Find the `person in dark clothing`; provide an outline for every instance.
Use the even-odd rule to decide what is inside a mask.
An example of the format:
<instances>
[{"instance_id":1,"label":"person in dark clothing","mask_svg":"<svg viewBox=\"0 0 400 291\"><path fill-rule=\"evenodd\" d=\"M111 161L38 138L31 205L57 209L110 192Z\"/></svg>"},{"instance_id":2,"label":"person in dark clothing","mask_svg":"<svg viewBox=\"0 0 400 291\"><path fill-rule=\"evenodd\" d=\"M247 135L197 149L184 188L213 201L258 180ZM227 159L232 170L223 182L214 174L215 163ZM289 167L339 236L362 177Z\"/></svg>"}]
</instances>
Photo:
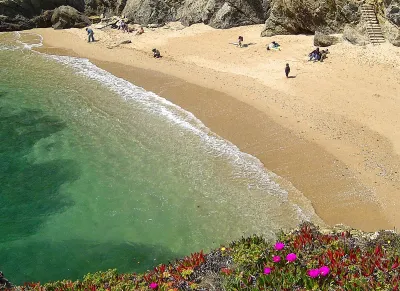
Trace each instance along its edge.
<instances>
[{"instance_id":1,"label":"person in dark clothing","mask_svg":"<svg viewBox=\"0 0 400 291\"><path fill-rule=\"evenodd\" d=\"M244 39L243 36L239 36L238 39L238 47L242 47L242 43Z\"/></svg>"},{"instance_id":2,"label":"person in dark clothing","mask_svg":"<svg viewBox=\"0 0 400 291\"><path fill-rule=\"evenodd\" d=\"M290 69L289 65L287 62L285 69L285 74L287 78L289 77Z\"/></svg>"},{"instance_id":3,"label":"person in dark clothing","mask_svg":"<svg viewBox=\"0 0 400 291\"><path fill-rule=\"evenodd\" d=\"M86 28L86 29L88 36L88 42L92 42L90 41L94 42L95 41L94 38L94 33L92 29L90 28Z\"/></svg>"},{"instance_id":4,"label":"person in dark clothing","mask_svg":"<svg viewBox=\"0 0 400 291\"><path fill-rule=\"evenodd\" d=\"M158 50L154 48L152 49L153 55L153 57L156 58L160 58L161 56L159 50Z\"/></svg>"},{"instance_id":5,"label":"person in dark clothing","mask_svg":"<svg viewBox=\"0 0 400 291\"><path fill-rule=\"evenodd\" d=\"M320 60L321 56L321 54L319 48L317 48L309 54L310 59L308 60L310 61L314 59L314 61L316 61Z\"/></svg>"}]
</instances>

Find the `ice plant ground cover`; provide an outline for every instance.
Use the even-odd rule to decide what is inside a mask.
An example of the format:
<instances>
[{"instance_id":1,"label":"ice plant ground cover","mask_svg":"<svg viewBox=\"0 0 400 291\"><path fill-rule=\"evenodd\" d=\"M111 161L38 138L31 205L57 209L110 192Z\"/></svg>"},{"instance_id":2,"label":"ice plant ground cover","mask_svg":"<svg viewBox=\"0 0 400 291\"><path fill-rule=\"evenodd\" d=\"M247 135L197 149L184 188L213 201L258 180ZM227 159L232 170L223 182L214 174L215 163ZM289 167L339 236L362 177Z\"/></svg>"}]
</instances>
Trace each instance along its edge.
<instances>
[{"instance_id":1,"label":"ice plant ground cover","mask_svg":"<svg viewBox=\"0 0 400 291\"><path fill-rule=\"evenodd\" d=\"M162 291L193 290L313 290L399 290L400 272L400 236L386 230L373 235L353 230L333 230L328 233L323 233L312 224L304 223L297 229L291 232L279 234L276 242L269 242L258 236L243 238L206 254L200 252L166 265L161 265L143 274L118 274L115 269L86 275L82 281L61 281L44 284L29 283L14 289L19 290L143 290L158 290Z\"/></svg>"}]
</instances>

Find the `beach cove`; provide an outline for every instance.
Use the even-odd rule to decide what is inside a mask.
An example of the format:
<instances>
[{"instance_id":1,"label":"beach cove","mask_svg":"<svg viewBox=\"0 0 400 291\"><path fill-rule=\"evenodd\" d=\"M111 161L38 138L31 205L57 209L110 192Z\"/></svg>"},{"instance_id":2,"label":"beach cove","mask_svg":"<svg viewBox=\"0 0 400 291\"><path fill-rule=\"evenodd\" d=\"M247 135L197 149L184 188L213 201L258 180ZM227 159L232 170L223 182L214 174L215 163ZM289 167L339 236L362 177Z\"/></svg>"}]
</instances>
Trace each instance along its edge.
<instances>
[{"instance_id":1,"label":"beach cove","mask_svg":"<svg viewBox=\"0 0 400 291\"><path fill-rule=\"evenodd\" d=\"M397 197L399 190L398 162L399 142L397 129L399 122L395 108L399 101L399 70L400 54L399 49L387 43L379 46L357 47L344 42L330 48L331 53L325 63L311 63L306 61L308 52L312 50L312 36L278 36L271 38L259 38L260 25L218 30L202 25L196 25L183 29L175 29L171 23L170 28L147 29L143 35L124 34L114 30L105 31L95 30L98 43L87 44L84 30L73 29L62 31L47 29L33 30L44 37L44 46L40 51L72 55L87 58L99 67L170 100L198 117L214 132L238 146L241 150L259 158L266 167L286 180L310 200L319 217L329 224L341 223L365 230L391 229L400 225L400 217L397 211ZM281 52L266 52L265 45L274 39L284 47ZM243 35L248 46L243 49L229 44L237 35ZM287 80L282 72L286 62L291 63L292 73L296 78ZM162 59L153 59L150 52L153 47L157 47L163 55ZM115 45L126 39L132 39L132 44ZM187 92L197 92L198 97L187 97Z\"/></svg>"}]
</instances>

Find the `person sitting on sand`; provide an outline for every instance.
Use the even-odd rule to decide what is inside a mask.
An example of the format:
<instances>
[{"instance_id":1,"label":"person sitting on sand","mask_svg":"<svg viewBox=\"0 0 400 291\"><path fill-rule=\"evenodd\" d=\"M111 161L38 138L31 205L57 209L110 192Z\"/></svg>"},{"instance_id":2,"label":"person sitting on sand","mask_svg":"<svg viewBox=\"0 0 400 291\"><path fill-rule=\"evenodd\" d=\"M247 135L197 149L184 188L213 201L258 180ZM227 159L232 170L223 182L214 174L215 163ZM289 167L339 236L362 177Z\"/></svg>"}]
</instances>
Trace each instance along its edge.
<instances>
[{"instance_id":1,"label":"person sitting on sand","mask_svg":"<svg viewBox=\"0 0 400 291\"><path fill-rule=\"evenodd\" d=\"M94 38L94 33L92 29L90 28L86 28L86 29L88 36L88 42L92 42L90 41L94 42L95 41Z\"/></svg>"},{"instance_id":2,"label":"person sitting on sand","mask_svg":"<svg viewBox=\"0 0 400 291\"><path fill-rule=\"evenodd\" d=\"M242 47L242 43L244 39L242 38L244 37L240 36L238 38L238 47Z\"/></svg>"},{"instance_id":3,"label":"person sitting on sand","mask_svg":"<svg viewBox=\"0 0 400 291\"><path fill-rule=\"evenodd\" d=\"M316 49L309 54L309 58L310 56L309 61L315 60L313 61L319 61L321 59L321 55L318 46Z\"/></svg>"},{"instance_id":4,"label":"person sitting on sand","mask_svg":"<svg viewBox=\"0 0 400 291\"><path fill-rule=\"evenodd\" d=\"M321 56L320 61L323 62L325 58L326 59L327 58L327 54L328 54L330 53L328 49L324 50L321 51Z\"/></svg>"},{"instance_id":5,"label":"person sitting on sand","mask_svg":"<svg viewBox=\"0 0 400 291\"><path fill-rule=\"evenodd\" d=\"M159 50L158 50L155 48L152 49L153 55L153 57L156 58L160 58L161 56Z\"/></svg>"},{"instance_id":6,"label":"person sitting on sand","mask_svg":"<svg viewBox=\"0 0 400 291\"><path fill-rule=\"evenodd\" d=\"M144 33L144 30L142 26L140 26L136 33L136 35L140 35Z\"/></svg>"},{"instance_id":7,"label":"person sitting on sand","mask_svg":"<svg viewBox=\"0 0 400 291\"><path fill-rule=\"evenodd\" d=\"M280 46L277 42L273 41L267 46L267 50L280 50Z\"/></svg>"}]
</instances>

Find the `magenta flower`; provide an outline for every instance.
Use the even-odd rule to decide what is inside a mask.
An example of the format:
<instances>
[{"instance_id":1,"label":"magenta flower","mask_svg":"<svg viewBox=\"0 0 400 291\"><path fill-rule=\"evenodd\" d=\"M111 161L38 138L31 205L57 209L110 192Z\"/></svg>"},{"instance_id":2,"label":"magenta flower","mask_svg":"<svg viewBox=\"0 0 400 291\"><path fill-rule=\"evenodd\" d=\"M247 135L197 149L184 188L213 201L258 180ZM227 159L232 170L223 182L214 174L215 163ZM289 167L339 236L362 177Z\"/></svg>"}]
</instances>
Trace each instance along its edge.
<instances>
[{"instance_id":1,"label":"magenta flower","mask_svg":"<svg viewBox=\"0 0 400 291\"><path fill-rule=\"evenodd\" d=\"M280 256L273 256L273 262L278 263L276 262L280 262L281 258Z\"/></svg>"},{"instance_id":2,"label":"magenta flower","mask_svg":"<svg viewBox=\"0 0 400 291\"><path fill-rule=\"evenodd\" d=\"M157 289L158 285L156 282L153 282L148 286L152 289Z\"/></svg>"},{"instance_id":3,"label":"magenta flower","mask_svg":"<svg viewBox=\"0 0 400 291\"><path fill-rule=\"evenodd\" d=\"M292 262L296 260L297 258L296 254L292 253L290 253L286 256L286 260L290 262Z\"/></svg>"},{"instance_id":4,"label":"magenta flower","mask_svg":"<svg viewBox=\"0 0 400 291\"><path fill-rule=\"evenodd\" d=\"M277 242L274 246L275 250L281 250L285 247L284 243L280 242Z\"/></svg>"},{"instance_id":5,"label":"magenta flower","mask_svg":"<svg viewBox=\"0 0 400 291\"><path fill-rule=\"evenodd\" d=\"M318 276L320 272L320 270L318 269L312 269L308 270L308 273L309 277L314 278L318 277Z\"/></svg>"},{"instance_id":6,"label":"magenta flower","mask_svg":"<svg viewBox=\"0 0 400 291\"><path fill-rule=\"evenodd\" d=\"M322 276L326 276L328 275L330 271L329 267L325 266L321 266L323 267L319 268L319 274Z\"/></svg>"},{"instance_id":7,"label":"magenta flower","mask_svg":"<svg viewBox=\"0 0 400 291\"><path fill-rule=\"evenodd\" d=\"M264 268L264 274L268 275L269 274L271 273L271 268Z\"/></svg>"}]
</instances>

